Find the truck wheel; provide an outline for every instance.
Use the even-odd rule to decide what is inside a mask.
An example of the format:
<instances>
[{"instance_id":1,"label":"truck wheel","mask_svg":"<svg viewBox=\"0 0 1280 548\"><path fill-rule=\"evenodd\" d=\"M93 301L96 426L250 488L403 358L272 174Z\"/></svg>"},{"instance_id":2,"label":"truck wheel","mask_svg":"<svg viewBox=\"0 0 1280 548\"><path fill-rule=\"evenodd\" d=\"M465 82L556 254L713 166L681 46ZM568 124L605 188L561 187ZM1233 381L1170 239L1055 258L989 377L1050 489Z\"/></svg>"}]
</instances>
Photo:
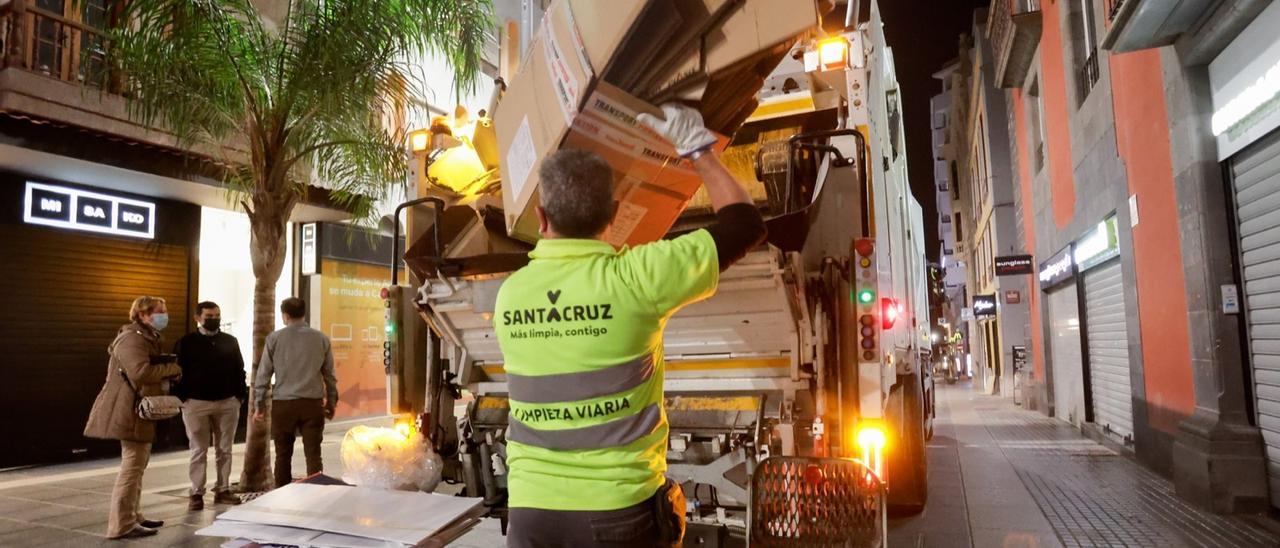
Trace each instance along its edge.
<instances>
[{"instance_id":1,"label":"truck wheel","mask_svg":"<svg viewBox=\"0 0 1280 548\"><path fill-rule=\"evenodd\" d=\"M899 382L891 391L887 414L894 431L900 434L895 445L890 447L887 470L889 509L892 516L913 515L922 512L927 501L927 466L925 440L925 414L923 389L919 373L899 378Z\"/></svg>"}]
</instances>

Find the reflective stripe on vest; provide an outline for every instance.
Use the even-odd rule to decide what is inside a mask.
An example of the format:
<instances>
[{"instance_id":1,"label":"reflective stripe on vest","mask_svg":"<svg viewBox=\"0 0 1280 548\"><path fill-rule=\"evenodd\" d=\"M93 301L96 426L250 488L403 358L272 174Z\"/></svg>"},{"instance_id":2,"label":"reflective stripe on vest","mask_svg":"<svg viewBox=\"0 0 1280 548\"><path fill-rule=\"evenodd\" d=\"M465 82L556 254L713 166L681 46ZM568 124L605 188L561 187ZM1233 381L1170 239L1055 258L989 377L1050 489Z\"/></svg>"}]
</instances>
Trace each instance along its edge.
<instances>
[{"instance_id":1,"label":"reflective stripe on vest","mask_svg":"<svg viewBox=\"0 0 1280 548\"><path fill-rule=\"evenodd\" d=\"M512 417L509 422L508 439L523 444L554 450L573 450L596 449L623 446L631 443L653 432L660 425L662 414L661 409L657 403L650 403L638 413L605 423L586 427L562 430L540 430L531 428Z\"/></svg>"},{"instance_id":2,"label":"reflective stripe on vest","mask_svg":"<svg viewBox=\"0 0 1280 548\"><path fill-rule=\"evenodd\" d=\"M537 376L516 375L508 372L508 386L513 399L524 403L539 404L585 400L623 392L640 386L653 375L655 368L652 354L647 354L632 361L598 370Z\"/></svg>"}]
</instances>

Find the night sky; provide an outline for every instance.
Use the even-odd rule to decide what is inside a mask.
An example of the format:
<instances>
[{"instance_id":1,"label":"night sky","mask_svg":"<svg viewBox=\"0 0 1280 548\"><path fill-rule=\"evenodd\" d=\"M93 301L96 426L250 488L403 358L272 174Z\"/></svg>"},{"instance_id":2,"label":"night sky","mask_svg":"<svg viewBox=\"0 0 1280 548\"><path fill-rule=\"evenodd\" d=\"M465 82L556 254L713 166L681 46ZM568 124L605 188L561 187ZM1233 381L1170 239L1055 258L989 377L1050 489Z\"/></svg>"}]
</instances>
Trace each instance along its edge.
<instances>
[{"instance_id":1,"label":"night sky","mask_svg":"<svg viewBox=\"0 0 1280 548\"><path fill-rule=\"evenodd\" d=\"M931 146L930 98L941 91L941 83L931 77L943 64L959 55L959 36L971 29L974 9L989 5L988 0L878 0L884 22L886 38L894 52L897 74L903 93L909 164L909 175L914 194L925 212L926 248L931 261L938 261L936 200L933 188L933 160Z\"/></svg>"}]
</instances>

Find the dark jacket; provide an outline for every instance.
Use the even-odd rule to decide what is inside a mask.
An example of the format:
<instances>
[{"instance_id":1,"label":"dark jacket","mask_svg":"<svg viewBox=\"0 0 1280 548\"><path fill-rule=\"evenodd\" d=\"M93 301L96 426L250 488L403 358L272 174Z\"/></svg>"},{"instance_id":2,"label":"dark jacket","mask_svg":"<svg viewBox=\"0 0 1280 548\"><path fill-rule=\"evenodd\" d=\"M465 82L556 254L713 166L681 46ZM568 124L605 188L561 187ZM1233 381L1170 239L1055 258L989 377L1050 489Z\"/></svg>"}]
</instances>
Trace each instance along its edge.
<instances>
[{"instance_id":1,"label":"dark jacket","mask_svg":"<svg viewBox=\"0 0 1280 548\"><path fill-rule=\"evenodd\" d=\"M179 376L181 371L176 363L151 365L151 356L162 353L160 334L148 325L134 322L121 328L117 337L107 349L110 355L105 382L93 405L83 435L91 438L120 440L149 443L153 441L156 423L138 418L135 408L139 398L124 380L119 371L123 370L128 376L129 380L142 396L163 395L162 381Z\"/></svg>"},{"instance_id":2,"label":"dark jacket","mask_svg":"<svg viewBox=\"0 0 1280 548\"><path fill-rule=\"evenodd\" d=\"M207 401L218 401L233 397L243 400L247 398L246 376L243 359L237 339L233 336L220 331L212 335L205 335L197 331L186 335L176 343L173 351L178 357L178 363L182 370L182 380L175 388L174 394L184 400L193 399Z\"/></svg>"}]
</instances>

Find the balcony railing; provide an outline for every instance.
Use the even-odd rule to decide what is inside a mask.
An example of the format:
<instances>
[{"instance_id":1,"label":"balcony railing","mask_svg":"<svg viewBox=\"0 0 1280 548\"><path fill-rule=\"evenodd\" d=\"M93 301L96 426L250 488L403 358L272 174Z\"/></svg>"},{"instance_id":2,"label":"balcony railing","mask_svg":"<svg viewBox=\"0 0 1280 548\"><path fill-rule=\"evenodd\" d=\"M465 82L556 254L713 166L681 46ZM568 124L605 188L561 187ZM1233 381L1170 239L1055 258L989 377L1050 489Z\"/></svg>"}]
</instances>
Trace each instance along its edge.
<instances>
[{"instance_id":1,"label":"balcony railing","mask_svg":"<svg viewBox=\"0 0 1280 548\"><path fill-rule=\"evenodd\" d=\"M994 0L988 22L987 36L995 53L998 85L1003 88L1019 88L1030 67L1040 38L1042 23L1039 0Z\"/></svg>"},{"instance_id":2,"label":"balcony railing","mask_svg":"<svg viewBox=\"0 0 1280 548\"><path fill-rule=\"evenodd\" d=\"M1121 11L1127 0L1106 0L1106 8L1109 20L1114 21Z\"/></svg>"},{"instance_id":3,"label":"balcony railing","mask_svg":"<svg viewBox=\"0 0 1280 548\"><path fill-rule=\"evenodd\" d=\"M95 87L104 87L110 82L106 53L106 39L101 31L53 13L31 8L24 2L17 0L0 7L0 42L3 46L0 58L0 67L15 67L65 81Z\"/></svg>"},{"instance_id":4,"label":"balcony railing","mask_svg":"<svg viewBox=\"0 0 1280 548\"><path fill-rule=\"evenodd\" d=\"M1094 86L1098 81L1100 76L1099 65L1099 54L1096 49L1089 56L1081 67L1077 70L1078 101L1082 102L1087 98Z\"/></svg>"}]
</instances>

